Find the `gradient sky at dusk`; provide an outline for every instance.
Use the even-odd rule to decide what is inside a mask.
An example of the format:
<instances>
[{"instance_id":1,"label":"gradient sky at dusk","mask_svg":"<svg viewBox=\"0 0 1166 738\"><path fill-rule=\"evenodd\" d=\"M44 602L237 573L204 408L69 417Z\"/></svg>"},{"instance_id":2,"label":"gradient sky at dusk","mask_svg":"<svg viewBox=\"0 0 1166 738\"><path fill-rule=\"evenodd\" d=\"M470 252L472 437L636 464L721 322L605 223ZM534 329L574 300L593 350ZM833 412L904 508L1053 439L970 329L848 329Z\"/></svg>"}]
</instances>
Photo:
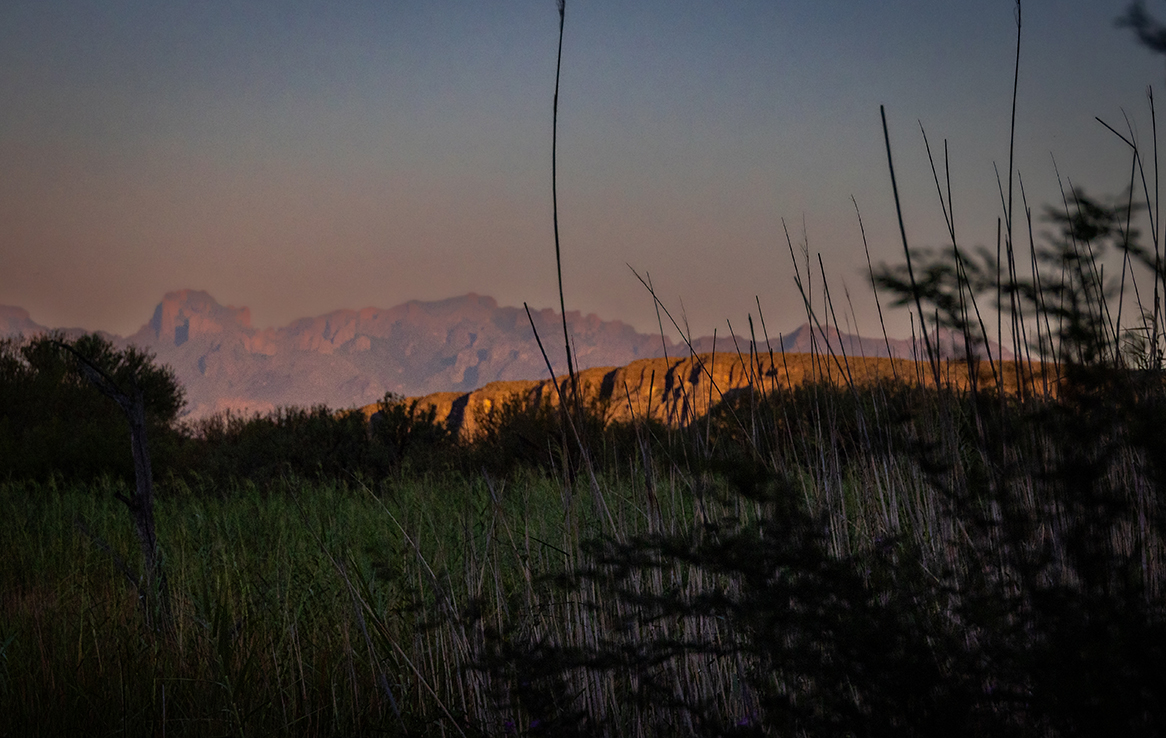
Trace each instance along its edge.
<instances>
[{"instance_id":1,"label":"gradient sky at dusk","mask_svg":"<svg viewBox=\"0 0 1166 738\"><path fill-rule=\"evenodd\" d=\"M143 0L5 0L0 15L0 304L25 306L41 324L133 333L167 290L203 288L224 304L248 305L258 328L343 307L391 306L410 299L438 299L475 291L507 305L557 306L551 207L551 114L558 22L554 0L382 2L147 2ZM837 299L848 286L862 333L878 333L852 195L858 200L875 261L897 261L901 253L878 107L886 105L912 245L943 244L945 234L919 127L921 120L937 153L948 142L960 241L994 245L1000 207L993 163L1006 175L1016 29L1014 1L854 0L568 0L560 103L559 200L567 307L655 330L653 303L628 268L647 271L671 308L683 304L695 333L706 334L730 321L741 332L758 296L773 334L805 322L781 225L822 255ZM1033 209L1060 199L1051 153L1063 178L1096 194L1118 194L1129 183L1129 149L1093 119L1098 115L1124 132L1123 107L1144 145L1151 141L1146 85L1162 89L1166 65L1115 24L1125 0L1034 0L1024 3L1016 160ZM904 317L891 330L905 336Z\"/></svg>"}]
</instances>

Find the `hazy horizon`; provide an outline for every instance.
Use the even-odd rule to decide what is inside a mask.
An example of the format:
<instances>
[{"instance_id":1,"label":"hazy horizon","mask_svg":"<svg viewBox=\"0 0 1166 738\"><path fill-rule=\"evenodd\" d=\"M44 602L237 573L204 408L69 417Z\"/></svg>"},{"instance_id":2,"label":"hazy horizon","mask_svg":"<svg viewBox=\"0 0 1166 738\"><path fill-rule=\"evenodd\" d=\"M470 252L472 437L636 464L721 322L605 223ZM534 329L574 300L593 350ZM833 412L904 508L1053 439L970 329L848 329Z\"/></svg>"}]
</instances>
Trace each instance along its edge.
<instances>
[{"instance_id":1,"label":"hazy horizon","mask_svg":"<svg viewBox=\"0 0 1166 738\"><path fill-rule=\"evenodd\" d=\"M52 5L14 0L0 8L0 220L0 303L24 307L39 324L131 334L165 293L182 288L204 289L222 304L250 307L254 327L274 327L334 310L481 294L505 304L558 308L551 215L551 115L558 16L551 0L496 5L275 2L177 7L135 1L113 4L69 0ZM1006 177L1016 29L1013 0L960 7L906 0L859 8L840 0L791 4L672 2L568 2L560 99L559 192L566 308L657 332L653 303L627 266L647 273L676 316L683 310L697 336L744 325L758 295L772 330L804 323L782 224L823 258L838 307L849 289L861 335L878 332L852 196L857 200L875 263L902 258L878 109L885 104L911 245L946 245L946 235L920 131L922 121L938 160L948 140L957 225L963 245L993 244L1001 207L994 166ZM1147 85L1161 85L1166 65L1115 24L1128 2L1025 2L1015 158L1034 217L1061 197L1052 156L1064 181L1098 195L1117 195L1129 184L1130 152L1095 116L1126 132L1125 114L1148 147ZM901 312L887 326L895 336L910 333Z\"/></svg>"}]
</instances>

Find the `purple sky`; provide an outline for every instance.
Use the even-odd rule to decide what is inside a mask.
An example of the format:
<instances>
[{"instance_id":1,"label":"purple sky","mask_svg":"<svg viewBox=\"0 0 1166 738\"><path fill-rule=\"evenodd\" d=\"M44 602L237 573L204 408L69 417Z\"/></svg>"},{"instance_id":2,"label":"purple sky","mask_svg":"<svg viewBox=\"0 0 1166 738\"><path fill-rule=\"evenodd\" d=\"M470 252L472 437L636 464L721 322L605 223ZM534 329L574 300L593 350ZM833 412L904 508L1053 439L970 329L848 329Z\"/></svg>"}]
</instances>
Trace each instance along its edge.
<instances>
[{"instance_id":1,"label":"purple sky","mask_svg":"<svg viewBox=\"0 0 1166 738\"><path fill-rule=\"evenodd\" d=\"M164 292L186 287L208 290L220 303L250 306L257 328L343 307L391 306L410 299L441 299L475 290L508 305L557 306L550 190L551 111L558 18L553 0L492 2L147 2L143 0L5 1L0 11L0 303L26 307L41 324L132 332L148 319ZM781 222L823 256L837 300L848 286L862 333L878 334L851 195L858 201L876 262L901 258L878 109L886 104L912 245L944 244L945 233L919 130L921 120L936 151L949 141L957 225L963 244L994 244L1000 205L993 164L1006 173L1016 27L1013 1L851 0L700 2L693 0L568 0L560 109L559 201L567 307L655 330L653 303L626 266L647 272L672 309L683 304L695 333L744 325L758 295L772 333L804 322ZM1118 194L1128 183L1130 160L1126 146L1093 119L1098 115L1124 131L1123 108L1146 146L1151 141L1146 86L1161 90L1166 65L1115 25L1125 0L1033 0L1024 4L1016 158L1033 209L1060 199L1051 153L1063 177L1095 194ZM890 328L906 335L905 313Z\"/></svg>"}]
</instances>

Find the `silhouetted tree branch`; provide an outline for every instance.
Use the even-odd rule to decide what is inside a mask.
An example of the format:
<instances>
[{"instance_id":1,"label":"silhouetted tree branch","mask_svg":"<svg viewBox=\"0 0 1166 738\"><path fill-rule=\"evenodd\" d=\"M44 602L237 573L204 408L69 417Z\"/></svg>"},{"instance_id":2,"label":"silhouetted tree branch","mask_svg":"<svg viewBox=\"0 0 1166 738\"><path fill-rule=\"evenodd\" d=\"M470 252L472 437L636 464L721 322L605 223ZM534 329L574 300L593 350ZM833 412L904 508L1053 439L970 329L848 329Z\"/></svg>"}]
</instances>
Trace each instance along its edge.
<instances>
[{"instance_id":1,"label":"silhouetted tree branch","mask_svg":"<svg viewBox=\"0 0 1166 738\"><path fill-rule=\"evenodd\" d=\"M73 355L77 360L80 373L99 391L116 402L126 416L129 423L135 476L135 490L129 497L119 494L115 495L130 511L142 552L144 566L143 581L137 588L144 607L148 624L169 633L171 626L171 612L168 589L155 527L152 470L147 442L145 404L144 395L137 381L132 379L131 393L125 392L109 374L69 344L54 340L56 345ZM120 567L124 574L128 569L123 562Z\"/></svg>"}]
</instances>

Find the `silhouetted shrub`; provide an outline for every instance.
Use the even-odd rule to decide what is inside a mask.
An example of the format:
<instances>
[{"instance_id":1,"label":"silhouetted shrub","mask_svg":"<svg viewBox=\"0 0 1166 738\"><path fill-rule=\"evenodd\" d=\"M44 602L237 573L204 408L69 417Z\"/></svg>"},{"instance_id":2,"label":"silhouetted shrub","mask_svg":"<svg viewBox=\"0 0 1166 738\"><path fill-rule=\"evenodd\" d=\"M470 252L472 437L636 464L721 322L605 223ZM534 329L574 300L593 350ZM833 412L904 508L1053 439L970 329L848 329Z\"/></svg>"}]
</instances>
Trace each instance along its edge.
<instances>
[{"instance_id":1,"label":"silhouetted shrub","mask_svg":"<svg viewBox=\"0 0 1166 738\"><path fill-rule=\"evenodd\" d=\"M477 431L471 442L472 463L479 468L483 467L495 473L507 473L519 468L536 469L551 473L575 474L586 464L593 463L594 451L603 448L608 428L609 403L596 397L578 404L568 402L567 413L545 394L514 394L476 416ZM580 395L586 397L591 394L581 390ZM564 392L570 386L564 381Z\"/></svg>"},{"instance_id":2,"label":"silhouetted shrub","mask_svg":"<svg viewBox=\"0 0 1166 738\"><path fill-rule=\"evenodd\" d=\"M441 469L449 460L441 455L454 449L453 437L443 424L437 422L435 410L419 411L415 400L411 404L389 393L382 401L370 422L360 410L336 412L322 405L311 408L283 408L265 415L242 416L227 411L195 423L188 438L185 471L220 485L246 480L265 485L286 476L310 479L331 479L347 483L359 479L375 482L399 471L412 458L421 469Z\"/></svg>"},{"instance_id":3,"label":"silhouetted shrub","mask_svg":"<svg viewBox=\"0 0 1166 738\"><path fill-rule=\"evenodd\" d=\"M410 401L388 392L377 404L378 410L369 418L372 442L382 446L390 464L396 466L403 464L408 460L423 468L440 468L449 461L448 454L455 449L457 439L445 423L438 422L436 406L421 410L416 399Z\"/></svg>"},{"instance_id":4,"label":"silhouetted shrub","mask_svg":"<svg viewBox=\"0 0 1166 738\"><path fill-rule=\"evenodd\" d=\"M106 475L132 481L133 469L127 420L114 402L98 393L78 372L78 359L59 344L66 341L61 333L26 339L0 339L0 476L11 478L45 479L55 474L71 480L86 480ZM173 462L179 441L175 423L185 403L184 391L169 367L156 365L152 355L133 346L119 350L101 336L90 334L66 343L108 374L128 393L136 385L144 395L150 449L157 469L166 469Z\"/></svg>"},{"instance_id":5,"label":"silhouetted shrub","mask_svg":"<svg viewBox=\"0 0 1166 738\"><path fill-rule=\"evenodd\" d=\"M202 449L193 467L201 474L220 483L245 479L260 483L269 483L285 475L314 479L324 477L339 478L358 473L373 464L365 419L359 412L335 413L323 405L311 409L286 408L261 416L244 417L230 413L218 414L197 424L194 436Z\"/></svg>"}]
</instances>

